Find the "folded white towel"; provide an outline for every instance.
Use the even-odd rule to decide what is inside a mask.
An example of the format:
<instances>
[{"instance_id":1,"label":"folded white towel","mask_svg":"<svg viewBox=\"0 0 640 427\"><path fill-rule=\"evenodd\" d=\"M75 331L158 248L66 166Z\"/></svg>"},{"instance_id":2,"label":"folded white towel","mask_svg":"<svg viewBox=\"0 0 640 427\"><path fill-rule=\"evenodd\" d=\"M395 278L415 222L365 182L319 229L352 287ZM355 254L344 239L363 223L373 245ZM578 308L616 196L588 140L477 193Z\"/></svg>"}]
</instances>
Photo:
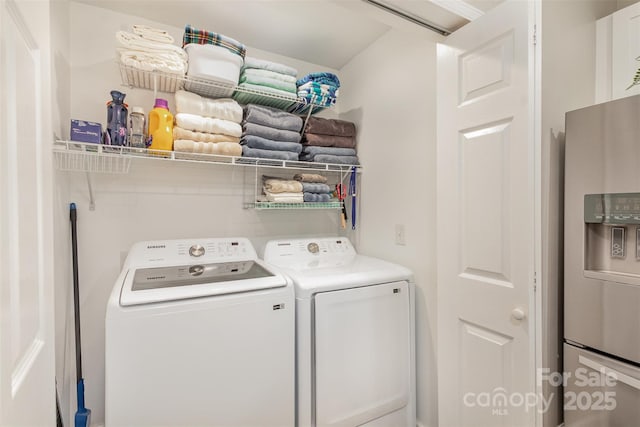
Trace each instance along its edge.
<instances>
[{"instance_id":1,"label":"folded white towel","mask_svg":"<svg viewBox=\"0 0 640 427\"><path fill-rule=\"evenodd\" d=\"M272 193L265 189L263 189L266 197L268 201L282 203L304 203L304 198L303 193L292 192L280 193Z\"/></svg>"},{"instance_id":2,"label":"folded white towel","mask_svg":"<svg viewBox=\"0 0 640 427\"><path fill-rule=\"evenodd\" d=\"M136 50L132 50L118 49L120 56L120 62L127 66L146 71L159 71L174 74L185 75L187 68L187 63L178 56L172 53L163 53L159 52L153 53Z\"/></svg>"},{"instance_id":3,"label":"folded white towel","mask_svg":"<svg viewBox=\"0 0 640 427\"><path fill-rule=\"evenodd\" d=\"M173 129L173 134L174 140L181 140L179 139L201 142L217 143L222 142L240 143L240 138L232 136L220 134L216 134L196 132L183 129L175 125Z\"/></svg>"},{"instance_id":4,"label":"folded white towel","mask_svg":"<svg viewBox=\"0 0 640 427\"><path fill-rule=\"evenodd\" d=\"M150 53L165 53L170 52L175 54L185 61L187 61L188 57L185 51L181 48L172 44L158 42L147 40L140 35L122 31L118 31L116 34L116 38L119 43L128 50L137 50Z\"/></svg>"},{"instance_id":5,"label":"folded white towel","mask_svg":"<svg viewBox=\"0 0 640 427\"><path fill-rule=\"evenodd\" d=\"M185 113L199 115L205 117L217 118L231 121L237 123L242 123L243 113L242 107L236 101L230 98L218 99L211 99L202 97L194 93L180 90L175 93L175 99L176 111L179 113Z\"/></svg>"},{"instance_id":6,"label":"folded white towel","mask_svg":"<svg viewBox=\"0 0 640 427\"><path fill-rule=\"evenodd\" d=\"M236 137L240 137L242 134L242 128L240 124L228 120L204 117L196 115L184 113L177 113L175 117L176 124L181 128L198 132L203 132L207 133L228 135Z\"/></svg>"},{"instance_id":7,"label":"folded white towel","mask_svg":"<svg viewBox=\"0 0 640 427\"><path fill-rule=\"evenodd\" d=\"M303 187L301 183L297 181L291 180L286 180L273 178L269 178L264 180L263 184L265 191L268 191L272 193L300 193L303 191Z\"/></svg>"},{"instance_id":8,"label":"folded white towel","mask_svg":"<svg viewBox=\"0 0 640 427\"><path fill-rule=\"evenodd\" d=\"M242 149L241 144L229 142L220 142L216 143L185 140L174 140L174 151L179 152L183 152L205 154L211 154L233 156L238 157L242 155Z\"/></svg>"},{"instance_id":9,"label":"folded white towel","mask_svg":"<svg viewBox=\"0 0 640 427\"><path fill-rule=\"evenodd\" d=\"M167 31L159 29L144 25L133 25L132 28L133 33L137 34L148 40L163 43L173 44L174 39Z\"/></svg>"}]
</instances>

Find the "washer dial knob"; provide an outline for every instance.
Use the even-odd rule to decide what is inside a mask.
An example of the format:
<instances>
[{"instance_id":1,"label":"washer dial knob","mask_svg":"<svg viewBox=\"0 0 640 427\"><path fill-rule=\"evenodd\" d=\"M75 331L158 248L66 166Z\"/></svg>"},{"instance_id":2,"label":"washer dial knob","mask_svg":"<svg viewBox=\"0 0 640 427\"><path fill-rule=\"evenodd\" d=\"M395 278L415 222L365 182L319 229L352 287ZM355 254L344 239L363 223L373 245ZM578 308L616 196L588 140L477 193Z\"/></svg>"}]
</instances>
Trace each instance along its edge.
<instances>
[{"instance_id":1,"label":"washer dial knob","mask_svg":"<svg viewBox=\"0 0 640 427\"><path fill-rule=\"evenodd\" d=\"M319 247L317 243L313 242L307 245L307 249L310 253L317 254L319 251Z\"/></svg>"},{"instance_id":2,"label":"washer dial knob","mask_svg":"<svg viewBox=\"0 0 640 427\"><path fill-rule=\"evenodd\" d=\"M199 257L205 254L205 249L202 245L196 244L197 245L192 245L189 249L189 254L194 257Z\"/></svg>"}]
</instances>

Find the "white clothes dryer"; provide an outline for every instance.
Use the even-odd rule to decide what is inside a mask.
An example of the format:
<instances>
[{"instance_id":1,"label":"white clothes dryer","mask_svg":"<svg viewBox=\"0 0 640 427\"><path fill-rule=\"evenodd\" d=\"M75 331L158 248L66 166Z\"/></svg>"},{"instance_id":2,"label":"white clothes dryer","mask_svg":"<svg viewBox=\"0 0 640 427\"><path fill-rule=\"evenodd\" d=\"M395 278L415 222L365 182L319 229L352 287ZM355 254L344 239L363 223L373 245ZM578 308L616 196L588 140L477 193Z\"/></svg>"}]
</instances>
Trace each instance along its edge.
<instances>
[{"instance_id":1,"label":"white clothes dryer","mask_svg":"<svg viewBox=\"0 0 640 427\"><path fill-rule=\"evenodd\" d=\"M132 246L109 300L106 315L106 405L105 419L107 427L262 426L278 427L295 425L295 323L293 286L287 278L259 260L250 242L244 238L144 241Z\"/></svg>"},{"instance_id":2,"label":"white clothes dryer","mask_svg":"<svg viewBox=\"0 0 640 427\"><path fill-rule=\"evenodd\" d=\"M343 237L331 238L276 240L268 242L265 248L264 259L268 264L279 267L293 279L296 293L296 335L297 427L355 426L378 427L416 427L415 388L414 287L412 272L401 266L378 259L357 254L349 240Z\"/></svg>"}]
</instances>

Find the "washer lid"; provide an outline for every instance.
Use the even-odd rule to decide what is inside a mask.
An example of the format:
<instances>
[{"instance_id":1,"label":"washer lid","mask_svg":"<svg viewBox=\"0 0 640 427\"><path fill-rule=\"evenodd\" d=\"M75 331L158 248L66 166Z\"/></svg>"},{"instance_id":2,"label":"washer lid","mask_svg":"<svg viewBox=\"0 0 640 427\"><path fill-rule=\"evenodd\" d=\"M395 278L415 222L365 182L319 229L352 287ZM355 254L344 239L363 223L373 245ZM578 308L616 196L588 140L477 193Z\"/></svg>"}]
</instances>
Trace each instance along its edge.
<instances>
[{"instance_id":1,"label":"washer lid","mask_svg":"<svg viewBox=\"0 0 640 427\"><path fill-rule=\"evenodd\" d=\"M287 282L283 276L272 271L259 261L251 260L242 261L164 266L145 268L131 268L126 274L122 288L120 299L120 306L127 306L159 302L220 295L268 289L285 286Z\"/></svg>"}]
</instances>

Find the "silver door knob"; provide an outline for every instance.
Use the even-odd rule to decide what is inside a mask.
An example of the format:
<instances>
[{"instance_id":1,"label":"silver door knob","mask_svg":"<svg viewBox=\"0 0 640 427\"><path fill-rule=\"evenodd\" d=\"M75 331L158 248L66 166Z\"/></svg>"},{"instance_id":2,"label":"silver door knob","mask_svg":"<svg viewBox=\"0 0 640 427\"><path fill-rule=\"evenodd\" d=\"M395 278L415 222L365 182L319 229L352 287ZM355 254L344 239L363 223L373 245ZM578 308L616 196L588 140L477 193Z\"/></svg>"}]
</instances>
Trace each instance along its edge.
<instances>
[{"instance_id":1,"label":"silver door knob","mask_svg":"<svg viewBox=\"0 0 640 427\"><path fill-rule=\"evenodd\" d=\"M518 307L517 307L512 310L511 315L515 320L522 320L526 317L526 313L525 312L522 308Z\"/></svg>"}]
</instances>

